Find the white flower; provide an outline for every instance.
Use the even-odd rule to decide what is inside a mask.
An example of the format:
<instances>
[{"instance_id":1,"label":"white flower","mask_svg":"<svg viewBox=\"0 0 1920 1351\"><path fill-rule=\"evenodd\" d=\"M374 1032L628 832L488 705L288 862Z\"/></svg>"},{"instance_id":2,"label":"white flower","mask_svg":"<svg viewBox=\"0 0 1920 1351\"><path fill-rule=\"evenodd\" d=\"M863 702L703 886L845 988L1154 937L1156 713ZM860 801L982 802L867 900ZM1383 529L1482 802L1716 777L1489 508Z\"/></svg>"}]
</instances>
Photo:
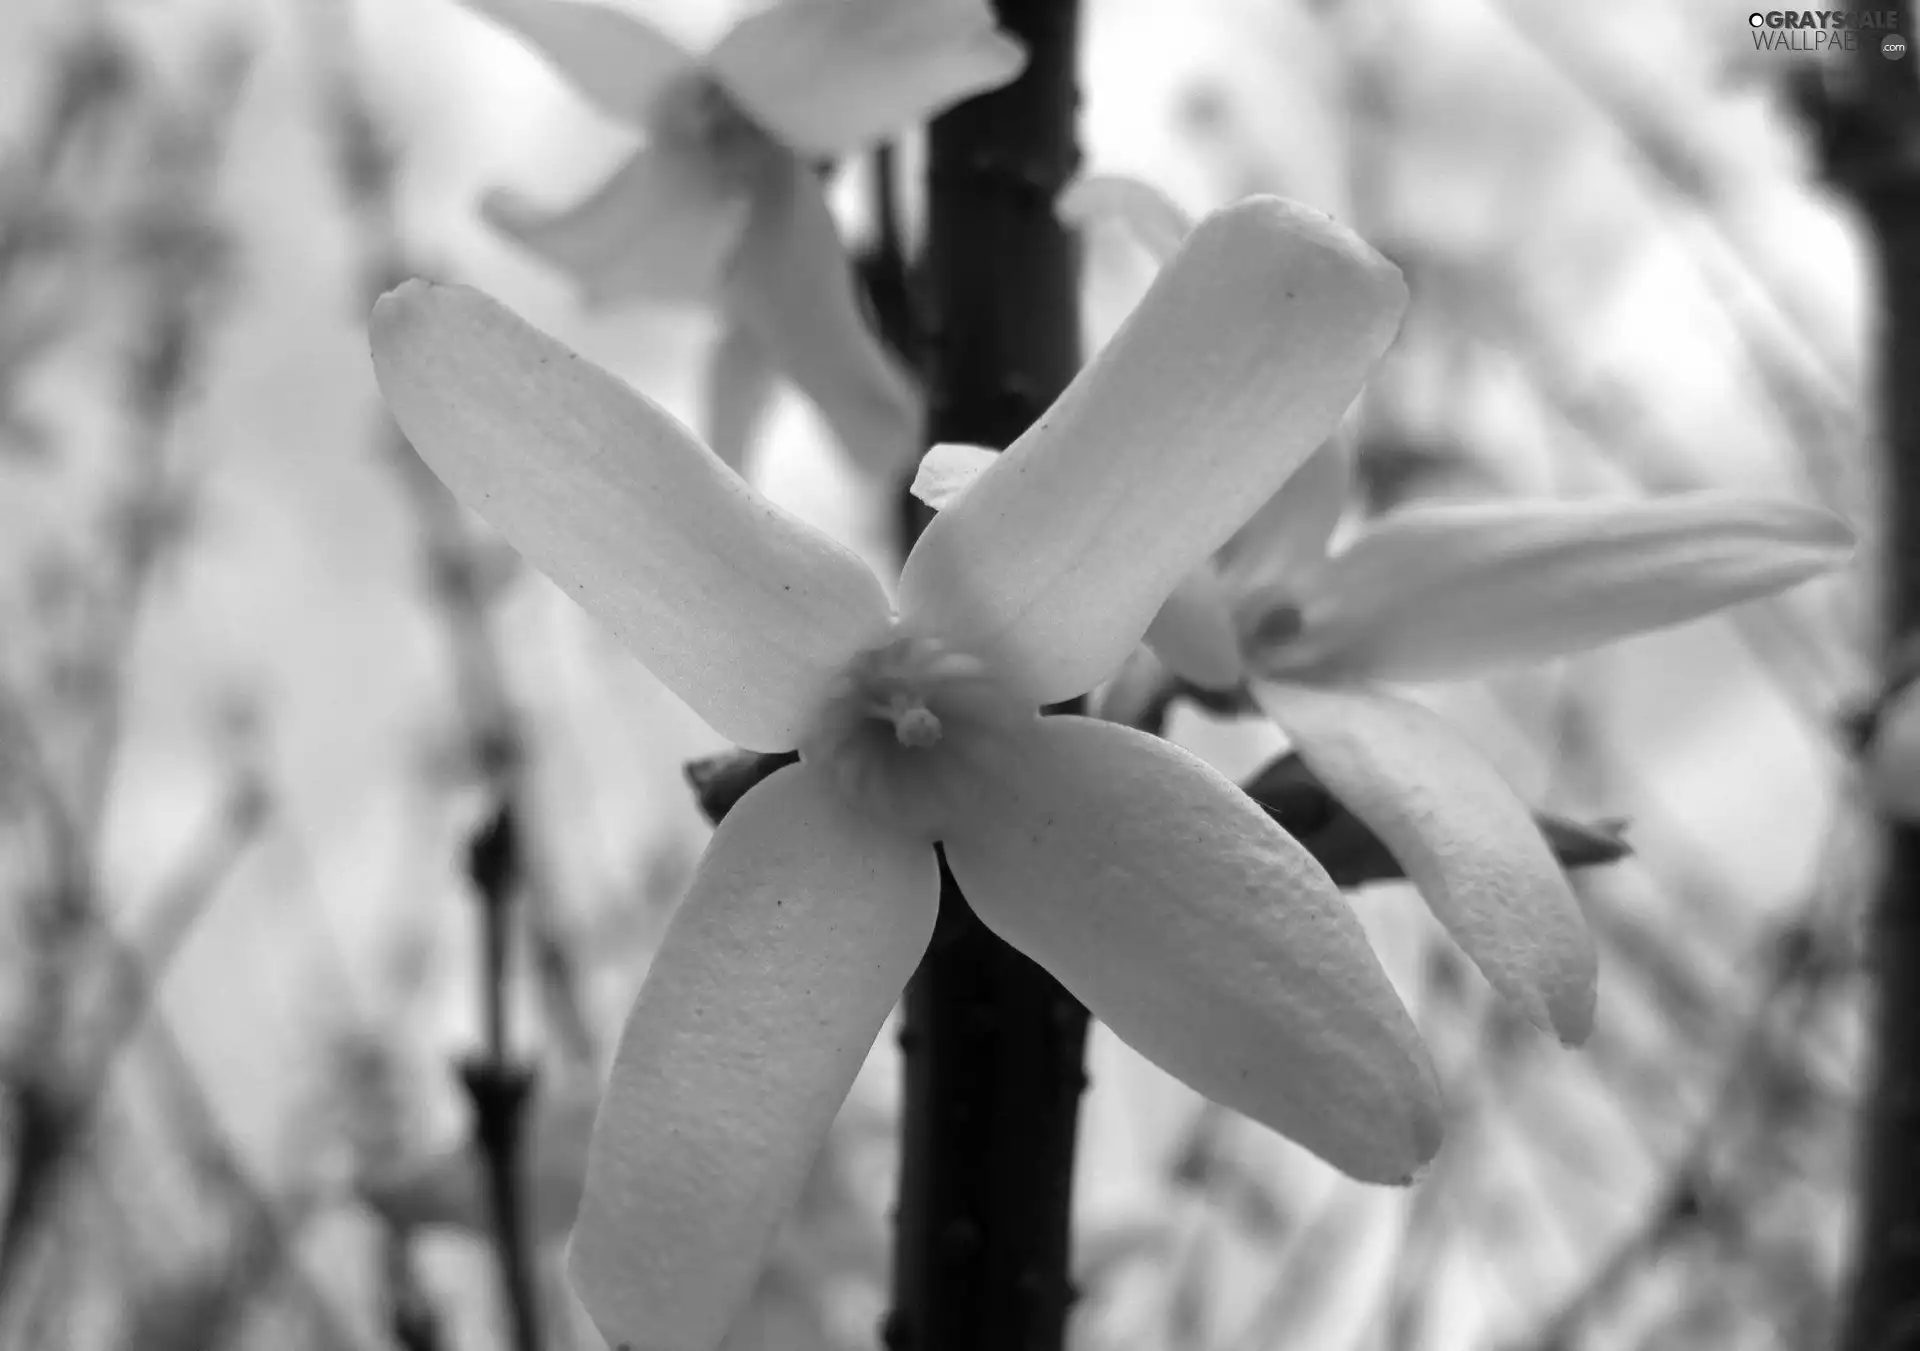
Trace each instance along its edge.
<instances>
[{"instance_id":1,"label":"white flower","mask_svg":"<svg viewBox=\"0 0 1920 1351\"><path fill-rule=\"evenodd\" d=\"M979 918L1042 965L1135 1048L1206 1095L1285 1133L1361 1179L1404 1182L1439 1145L1440 1109L1426 1052L1345 902L1315 860L1231 784L1191 755L1127 727L1037 710L1090 689L1132 649L1174 584L1202 563L1332 428L1395 333L1406 293L1396 268L1325 217L1272 199L1253 199L1203 221L1113 342L915 545L891 610L878 579L851 554L761 497L666 413L474 291L411 283L381 301L372 324L376 372L398 421L440 476L723 735L753 750L800 749L802 759L749 791L720 825L665 936L625 1029L597 1124L570 1264L576 1287L611 1343L698 1351L718 1342L871 1043L928 942L937 908L936 840Z\"/></svg>"},{"instance_id":2,"label":"white flower","mask_svg":"<svg viewBox=\"0 0 1920 1351\"><path fill-rule=\"evenodd\" d=\"M1021 46L997 30L983 0L788 0L747 16L698 58L633 14L576 0L465 0L469 6L519 33L599 109L645 133L648 141L582 202L554 212L505 191L491 194L482 208L490 223L576 278L590 304L636 301L718 301L739 337L718 355L722 377L771 361L816 404L850 454L875 470L905 464L915 448L920 410L911 384L870 332L813 162L859 149L967 97L1010 81L1025 64Z\"/></svg>"},{"instance_id":3,"label":"white flower","mask_svg":"<svg viewBox=\"0 0 1920 1351\"><path fill-rule=\"evenodd\" d=\"M1597 959L1578 902L1526 806L1488 761L1442 718L1380 684L1476 678L1680 623L1791 587L1846 562L1854 540L1846 524L1823 510L1727 492L1692 492L1654 500L1519 501L1411 506L1367 524L1337 553L1328 550L1351 494L1351 459L1343 440L1325 442L1211 561L1182 581L1144 637L1172 671L1204 689L1232 689L1244 682L1310 769L1387 846L1437 917L1497 990L1532 1022L1571 1044L1584 1040L1592 1025ZM1151 250L1165 257L1189 227L1179 209L1145 184L1105 178L1082 181L1063 196L1062 214L1080 223L1100 213L1117 214ZM924 460L913 491L949 511L992 460L975 447L936 446Z\"/></svg>"}]
</instances>

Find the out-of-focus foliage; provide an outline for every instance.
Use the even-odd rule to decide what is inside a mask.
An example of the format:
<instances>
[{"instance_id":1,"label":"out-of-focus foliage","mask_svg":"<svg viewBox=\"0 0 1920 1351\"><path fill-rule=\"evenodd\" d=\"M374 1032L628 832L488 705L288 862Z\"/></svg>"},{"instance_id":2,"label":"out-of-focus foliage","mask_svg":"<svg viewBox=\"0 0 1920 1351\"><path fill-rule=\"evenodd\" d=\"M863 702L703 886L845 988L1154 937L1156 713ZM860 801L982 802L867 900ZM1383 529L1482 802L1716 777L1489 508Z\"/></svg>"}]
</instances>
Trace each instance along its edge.
<instances>
[{"instance_id":1,"label":"out-of-focus foliage","mask_svg":"<svg viewBox=\"0 0 1920 1351\"><path fill-rule=\"evenodd\" d=\"M691 312L578 313L566 288L490 235L472 209L484 185L511 180L557 199L599 177L628 143L526 52L448 0L149 0L77 5L40 0L0 12L0 1143L0 1347L498 1346L493 1268L471 1232L390 1226L354 1185L371 1170L443 1152L466 1128L452 1064L481 1034L465 843L502 794L528 822L532 900L513 1025L555 1094L589 1084L703 831L679 766L714 741L552 590L471 530L378 416L361 328L370 295L398 271L473 279L687 415L698 411L712 321ZM1442 699L1539 808L1630 819L1635 859L1579 881L1603 954L1597 1033L1568 1054L1517 1026L1399 888L1373 887L1354 900L1433 1043L1454 1117L1447 1151L1407 1194L1344 1185L1298 1150L1203 1105L1100 1035L1082 1134L1079 1347L1094 1351L1809 1344L1831 1312L1845 1216L1842 1184L1856 1062L1854 920L1869 859L1834 713L1862 692L1865 597L1857 574L1693 628ZM1873 481L1860 395L1867 278L1856 233L1819 178L1790 96L1811 55L1755 51L1742 14L1673 0L1576 11L1542 0L1157 4L1088 0L1087 159L1159 181L1192 209L1275 190L1335 212L1401 262L1415 294L1406 334L1354 424L1369 499L1727 484L1826 503L1863 526ZM884 1037L784 1236L736 1348L866 1348L883 1308L894 1066ZM886 565L889 490L855 479L798 400L781 397L757 469L773 496ZM1141 262L1099 235L1088 241L1087 324L1097 341L1139 293ZM1173 734L1241 776L1270 757L1277 737L1181 710ZM733 11L665 0L648 14L691 44L716 36ZM855 245L873 234L864 173L843 169L833 195ZM594 1344L554 1281L545 1310L571 1346Z\"/></svg>"}]
</instances>

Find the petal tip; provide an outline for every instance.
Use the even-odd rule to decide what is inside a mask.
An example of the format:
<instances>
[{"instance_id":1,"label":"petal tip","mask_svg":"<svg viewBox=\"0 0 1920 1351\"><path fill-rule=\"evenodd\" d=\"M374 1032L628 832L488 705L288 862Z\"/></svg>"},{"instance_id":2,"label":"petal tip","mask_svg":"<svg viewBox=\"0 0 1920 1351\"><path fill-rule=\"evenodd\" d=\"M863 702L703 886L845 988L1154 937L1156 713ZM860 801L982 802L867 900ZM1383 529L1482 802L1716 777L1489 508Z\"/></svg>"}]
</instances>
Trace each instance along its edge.
<instances>
[{"instance_id":1,"label":"petal tip","mask_svg":"<svg viewBox=\"0 0 1920 1351\"><path fill-rule=\"evenodd\" d=\"M1195 233L1208 228L1244 230L1256 229L1282 237L1285 241L1305 243L1341 259L1359 276L1365 278L1381 303L1392 308L1396 323L1408 300L1408 290L1400 268L1350 227L1317 208L1273 195L1254 195L1228 205L1202 220Z\"/></svg>"},{"instance_id":2,"label":"petal tip","mask_svg":"<svg viewBox=\"0 0 1920 1351\"><path fill-rule=\"evenodd\" d=\"M1590 979L1571 986L1549 1001L1549 1030L1558 1038L1562 1046L1571 1049L1581 1047L1589 1038L1594 1027L1596 1000L1596 983Z\"/></svg>"},{"instance_id":3,"label":"petal tip","mask_svg":"<svg viewBox=\"0 0 1920 1351\"><path fill-rule=\"evenodd\" d=\"M1365 1168L1343 1168L1358 1180L1384 1186L1403 1187L1415 1185L1425 1176L1444 1143L1446 1131L1445 1102L1434 1067L1423 1046L1411 1056L1410 1078L1415 1084L1401 1099L1395 1138L1373 1165Z\"/></svg>"},{"instance_id":4,"label":"petal tip","mask_svg":"<svg viewBox=\"0 0 1920 1351\"><path fill-rule=\"evenodd\" d=\"M369 315L368 328L371 344L376 353L406 339L408 331L424 321L423 309L434 302L436 295L456 289L421 277L411 277L384 292L375 302Z\"/></svg>"}]
</instances>

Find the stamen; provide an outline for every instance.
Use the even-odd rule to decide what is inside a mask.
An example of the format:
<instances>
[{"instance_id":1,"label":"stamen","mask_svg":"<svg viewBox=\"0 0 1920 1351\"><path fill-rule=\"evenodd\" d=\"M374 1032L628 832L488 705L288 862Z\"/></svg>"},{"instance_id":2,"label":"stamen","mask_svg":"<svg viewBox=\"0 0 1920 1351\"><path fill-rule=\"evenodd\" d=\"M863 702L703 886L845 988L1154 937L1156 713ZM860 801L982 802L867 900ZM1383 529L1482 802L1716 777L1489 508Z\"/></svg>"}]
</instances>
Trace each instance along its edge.
<instances>
[{"instance_id":1,"label":"stamen","mask_svg":"<svg viewBox=\"0 0 1920 1351\"><path fill-rule=\"evenodd\" d=\"M894 725L897 739L902 745L914 748L923 748L933 745L941 739L942 727L939 719L919 697L905 693L894 693L879 713Z\"/></svg>"}]
</instances>

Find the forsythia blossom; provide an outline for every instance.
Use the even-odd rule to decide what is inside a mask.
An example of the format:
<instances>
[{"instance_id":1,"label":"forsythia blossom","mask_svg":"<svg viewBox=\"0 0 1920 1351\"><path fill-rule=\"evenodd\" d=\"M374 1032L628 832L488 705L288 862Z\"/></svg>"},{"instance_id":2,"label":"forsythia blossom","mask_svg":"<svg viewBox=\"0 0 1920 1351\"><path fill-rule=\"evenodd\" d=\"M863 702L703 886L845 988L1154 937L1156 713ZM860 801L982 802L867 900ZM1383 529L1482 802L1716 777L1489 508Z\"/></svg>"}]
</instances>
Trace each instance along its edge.
<instances>
[{"instance_id":1,"label":"forsythia blossom","mask_svg":"<svg viewBox=\"0 0 1920 1351\"><path fill-rule=\"evenodd\" d=\"M1387 846L1438 918L1498 991L1535 1024L1571 1043L1585 1039L1592 1020L1596 961L1581 911L1531 814L1494 767L1443 719L1378 683L1469 679L1686 621L1793 586L1847 561L1854 540L1846 524L1823 510L1727 492L1692 492L1654 500L1514 501L1407 506L1363 527L1343 549L1328 550L1351 494L1352 461L1344 440L1324 443L1216 556L1180 583L1147 632L1146 641L1176 674L1207 690L1246 686L1308 766ZM1150 251L1168 258L1190 227L1181 212L1152 188L1128 179L1086 179L1063 198L1063 215L1080 222L1104 213L1120 217ZM928 454L914 489L935 505L951 508L991 459L979 448L942 446Z\"/></svg>"},{"instance_id":2,"label":"forsythia blossom","mask_svg":"<svg viewBox=\"0 0 1920 1351\"><path fill-rule=\"evenodd\" d=\"M1329 433L1396 332L1406 293L1397 270L1347 231L1312 211L1264 197L1203 220L1114 339L1043 417L926 530L904 566L895 607L864 563L759 495L668 414L476 292L411 282L381 301L371 322L375 368L392 412L436 473L723 735L751 749L801 752L737 803L715 834L666 933L623 1033L597 1120L569 1263L576 1289L612 1345L699 1351L718 1343L873 1040L928 943L938 904L937 842L979 918L1051 972L1126 1042L1204 1094L1290 1136L1361 1179L1405 1182L1439 1146L1438 1089L1422 1043L1343 898L1313 858L1230 783L1190 754L1130 728L1038 710L1092 688L1130 652L1176 583L1206 560Z\"/></svg>"},{"instance_id":3,"label":"forsythia blossom","mask_svg":"<svg viewBox=\"0 0 1920 1351\"><path fill-rule=\"evenodd\" d=\"M555 212L503 191L492 194L482 209L492 224L576 278L590 303L718 300L729 325L713 363L721 397L752 403L764 399L763 363L778 367L815 403L851 456L877 470L908 463L918 432L918 399L862 318L852 276L813 161L841 156L1016 76L1026 60L1019 44L997 30L983 0L786 0L743 18L703 57L696 57L635 15L578 0L465 0L530 42L599 109L643 131L648 141L582 202ZM737 466L747 428L713 427ZM733 409L717 395L719 415Z\"/></svg>"}]
</instances>

